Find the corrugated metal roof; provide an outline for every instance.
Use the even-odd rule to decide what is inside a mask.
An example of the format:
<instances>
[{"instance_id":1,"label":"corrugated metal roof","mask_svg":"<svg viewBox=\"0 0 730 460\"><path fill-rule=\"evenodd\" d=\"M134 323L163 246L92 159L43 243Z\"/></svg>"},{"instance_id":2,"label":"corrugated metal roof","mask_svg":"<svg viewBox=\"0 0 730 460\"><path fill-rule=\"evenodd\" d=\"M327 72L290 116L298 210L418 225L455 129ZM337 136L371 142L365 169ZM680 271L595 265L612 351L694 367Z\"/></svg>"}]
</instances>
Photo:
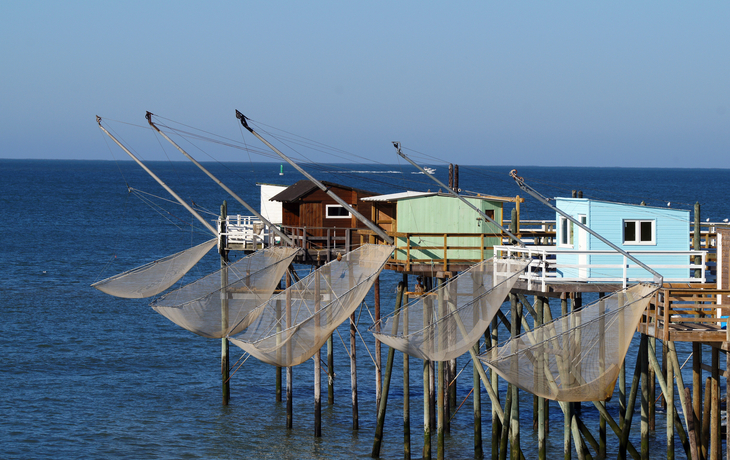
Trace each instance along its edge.
<instances>
[{"instance_id":1,"label":"corrugated metal roof","mask_svg":"<svg viewBox=\"0 0 730 460\"><path fill-rule=\"evenodd\" d=\"M450 197L456 199L453 195L441 191L435 192L427 192L408 191L404 192L385 195L373 196L360 199L364 201L393 202L405 199L430 196L439 196ZM512 200L506 197L486 196L462 195L463 198L480 199L480 200L496 202L504 202Z\"/></svg>"},{"instance_id":2,"label":"corrugated metal roof","mask_svg":"<svg viewBox=\"0 0 730 460\"><path fill-rule=\"evenodd\" d=\"M426 196L430 196L437 195L439 192L428 192L406 191L407 192L396 193L362 198L362 201L376 201L380 202L393 201L397 201L401 199L417 197Z\"/></svg>"}]
</instances>

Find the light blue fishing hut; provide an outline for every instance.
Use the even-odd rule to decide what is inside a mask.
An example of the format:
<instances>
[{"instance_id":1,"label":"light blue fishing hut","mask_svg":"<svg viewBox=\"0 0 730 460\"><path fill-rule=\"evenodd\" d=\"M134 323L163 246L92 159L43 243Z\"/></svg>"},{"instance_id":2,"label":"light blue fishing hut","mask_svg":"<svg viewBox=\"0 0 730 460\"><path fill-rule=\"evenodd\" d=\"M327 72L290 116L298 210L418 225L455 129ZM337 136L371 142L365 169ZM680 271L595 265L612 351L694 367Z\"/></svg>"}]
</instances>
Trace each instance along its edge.
<instances>
[{"instance_id":1,"label":"light blue fishing hut","mask_svg":"<svg viewBox=\"0 0 730 460\"><path fill-rule=\"evenodd\" d=\"M690 211L671 208L663 208L603 201L584 198L555 198L557 207L646 264L664 276L666 280L690 280L690 258L688 252L690 248ZM556 212L556 277L583 281L616 281L624 279L647 279L651 276L645 270L626 260L593 235L583 230Z\"/></svg>"}]
</instances>

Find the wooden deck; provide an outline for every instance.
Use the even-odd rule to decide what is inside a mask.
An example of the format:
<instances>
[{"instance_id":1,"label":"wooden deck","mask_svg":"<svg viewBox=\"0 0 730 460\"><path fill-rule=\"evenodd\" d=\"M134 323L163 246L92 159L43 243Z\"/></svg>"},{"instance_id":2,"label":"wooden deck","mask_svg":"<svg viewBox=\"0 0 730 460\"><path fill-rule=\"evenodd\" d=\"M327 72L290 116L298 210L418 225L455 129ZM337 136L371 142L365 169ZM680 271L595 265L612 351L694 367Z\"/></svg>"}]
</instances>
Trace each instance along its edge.
<instances>
[{"instance_id":1,"label":"wooden deck","mask_svg":"<svg viewBox=\"0 0 730 460\"><path fill-rule=\"evenodd\" d=\"M727 351L729 338L727 327L728 319L721 316L730 316L730 289L717 289L715 284L692 284L688 285L666 285L658 291L645 312L637 330L648 335L662 340L707 343Z\"/></svg>"}]
</instances>

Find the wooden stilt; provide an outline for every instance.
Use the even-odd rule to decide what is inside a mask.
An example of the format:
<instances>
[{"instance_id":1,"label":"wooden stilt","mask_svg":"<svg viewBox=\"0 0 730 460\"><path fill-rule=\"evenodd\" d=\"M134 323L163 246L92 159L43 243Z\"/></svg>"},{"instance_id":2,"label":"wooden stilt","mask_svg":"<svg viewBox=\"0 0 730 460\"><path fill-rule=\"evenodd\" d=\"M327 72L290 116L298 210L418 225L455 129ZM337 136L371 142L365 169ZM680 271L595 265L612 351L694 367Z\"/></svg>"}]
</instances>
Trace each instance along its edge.
<instances>
[{"instance_id":1,"label":"wooden stilt","mask_svg":"<svg viewBox=\"0 0 730 460\"><path fill-rule=\"evenodd\" d=\"M381 343L376 337L375 342L375 381L376 409L379 408L380 404L382 385L381 360ZM380 332L380 278L378 275L373 284L374 306L374 321L376 325L376 332Z\"/></svg>"},{"instance_id":2,"label":"wooden stilt","mask_svg":"<svg viewBox=\"0 0 730 460\"><path fill-rule=\"evenodd\" d=\"M720 460L722 446L720 432L720 399L719 376L719 348L714 345L711 349L711 391L712 393L710 402L711 406L710 419L711 417L710 430L710 454L709 458L715 460Z\"/></svg>"},{"instance_id":3,"label":"wooden stilt","mask_svg":"<svg viewBox=\"0 0 730 460\"><path fill-rule=\"evenodd\" d=\"M352 430L359 430L358 398L357 385L356 356L356 327L355 325L356 317L354 312L350 318L350 363L351 367L350 371L351 379L351 390L352 412Z\"/></svg>"},{"instance_id":4,"label":"wooden stilt","mask_svg":"<svg viewBox=\"0 0 730 460\"><path fill-rule=\"evenodd\" d=\"M430 362L427 360L423 360L423 379L424 401L423 405L424 407L424 435L423 458L430 460L431 458L431 433L432 429L431 420L430 384L431 380L430 375Z\"/></svg>"},{"instance_id":5,"label":"wooden stilt","mask_svg":"<svg viewBox=\"0 0 730 460\"><path fill-rule=\"evenodd\" d=\"M695 428L701 433L700 437L701 441L701 446L700 446L703 458L707 459L708 458L713 459L713 456L708 457L710 436L711 416L712 385L711 377L707 377L705 381L704 394L704 403L702 406L702 422Z\"/></svg>"},{"instance_id":6,"label":"wooden stilt","mask_svg":"<svg viewBox=\"0 0 730 460\"><path fill-rule=\"evenodd\" d=\"M289 365L286 369L286 386L287 408L287 429L293 429L293 403L292 399L293 395L293 368ZM286 328L291 327L292 321L292 314L291 310L292 306L291 292L287 289L286 293L285 308L285 314ZM286 288L289 288L292 284L292 276L291 271L288 270L286 276ZM287 342L287 355L291 356L291 344Z\"/></svg>"},{"instance_id":7,"label":"wooden stilt","mask_svg":"<svg viewBox=\"0 0 730 460\"><path fill-rule=\"evenodd\" d=\"M730 408L730 351L726 355L726 410ZM730 423L726 423L726 460L730 460ZM726 412L726 414L730 414L730 412ZM730 325L727 329L730 330ZM730 417L727 418L730 420Z\"/></svg>"},{"instance_id":8,"label":"wooden stilt","mask_svg":"<svg viewBox=\"0 0 730 460\"><path fill-rule=\"evenodd\" d=\"M225 248L225 244L220 244L219 248L221 272L221 287L226 294L221 299L221 321L223 330L227 330L229 326L228 313L228 296L226 290L228 283L228 272L227 268L228 260L228 252ZM221 344L221 368L222 390L222 405L228 405L230 398L230 374L229 351L229 342L228 337L223 337ZM226 233L225 223L227 219L227 203L225 200L220 208L221 226L221 234Z\"/></svg>"},{"instance_id":9,"label":"wooden stilt","mask_svg":"<svg viewBox=\"0 0 730 460\"><path fill-rule=\"evenodd\" d=\"M318 349L314 356L314 437L321 437L321 349ZM318 338L319 334L320 321L319 312L321 305L320 281L321 276L319 271L315 271L314 289L315 317L314 315L315 325L315 338Z\"/></svg>"},{"instance_id":10,"label":"wooden stilt","mask_svg":"<svg viewBox=\"0 0 730 460\"><path fill-rule=\"evenodd\" d=\"M482 443L481 403L481 384L476 366L479 364L477 362L473 362L473 401L474 423L474 459L482 459L484 455ZM474 347L475 353L479 354L479 342L478 340Z\"/></svg>"},{"instance_id":11,"label":"wooden stilt","mask_svg":"<svg viewBox=\"0 0 730 460\"><path fill-rule=\"evenodd\" d=\"M449 361L444 361L444 398L443 402L444 408L444 433L450 433L451 399L450 394L451 396L450 386L451 378L451 367Z\"/></svg>"},{"instance_id":12,"label":"wooden stilt","mask_svg":"<svg viewBox=\"0 0 730 460\"><path fill-rule=\"evenodd\" d=\"M641 459L649 459L649 429L648 418L649 414L648 369L648 335L641 334L639 358L641 362Z\"/></svg>"},{"instance_id":13,"label":"wooden stilt","mask_svg":"<svg viewBox=\"0 0 730 460\"><path fill-rule=\"evenodd\" d=\"M411 460L410 420L410 393L409 355L403 352L403 422L404 444L404 460ZM408 327L409 323L408 316L408 311L406 308L403 312L403 332L404 336L408 335L409 331ZM407 291L408 285L408 275L404 273L403 276L403 280L404 290Z\"/></svg>"},{"instance_id":14,"label":"wooden stilt","mask_svg":"<svg viewBox=\"0 0 730 460\"><path fill-rule=\"evenodd\" d=\"M276 368L275 380L276 378L276 402L282 402L282 367L278 366ZM277 299L276 304L276 311L277 317L281 317L281 301ZM282 330L281 324L277 323L276 329L277 333L277 344L281 343L280 342L280 338L278 336ZM282 288L282 281L280 280L278 287L280 291Z\"/></svg>"},{"instance_id":15,"label":"wooden stilt","mask_svg":"<svg viewBox=\"0 0 730 460\"><path fill-rule=\"evenodd\" d=\"M692 395L689 388L684 388L686 404L684 410L693 416L688 417L688 434L692 460L700 460L700 451L698 447L698 439L696 427L698 421L696 416L694 416Z\"/></svg>"},{"instance_id":16,"label":"wooden stilt","mask_svg":"<svg viewBox=\"0 0 730 460\"><path fill-rule=\"evenodd\" d=\"M566 403L564 406L564 419L563 442L563 456L564 460L571 460L572 453L571 442L572 407L572 403ZM561 316L567 315L568 311L568 294L564 292L560 294L561 308Z\"/></svg>"},{"instance_id":17,"label":"wooden stilt","mask_svg":"<svg viewBox=\"0 0 730 460\"><path fill-rule=\"evenodd\" d=\"M545 460L547 455L546 422L545 405L544 398L537 398L537 417L536 417L538 436L538 459ZM536 296L534 302L534 309L537 316L535 320L535 328L540 327L544 322L544 309L543 298ZM542 357L538 357L539 362L538 367L542 369L543 365ZM541 342L541 336L536 339Z\"/></svg>"},{"instance_id":18,"label":"wooden stilt","mask_svg":"<svg viewBox=\"0 0 730 460\"><path fill-rule=\"evenodd\" d=\"M444 395L444 384L445 364L442 360L438 362L437 379L437 460L443 460L445 457L444 445L445 441L445 423L444 416L445 418Z\"/></svg>"},{"instance_id":19,"label":"wooden stilt","mask_svg":"<svg viewBox=\"0 0 730 460\"><path fill-rule=\"evenodd\" d=\"M445 439L445 396L444 392L445 362L440 360L437 364L437 387L436 391L437 399L437 460L443 460L445 453L444 447ZM438 289L438 317L444 317L446 313L446 306L444 300L444 294L443 289ZM444 280L440 278L437 281L437 287L442 287ZM443 335L443 331L439 331L439 338Z\"/></svg>"},{"instance_id":20,"label":"wooden stilt","mask_svg":"<svg viewBox=\"0 0 730 460\"><path fill-rule=\"evenodd\" d=\"M327 364L328 386L328 405L334 405L334 366L333 343L333 335L330 335L327 342Z\"/></svg>"},{"instance_id":21,"label":"wooden stilt","mask_svg":"<svg viewBox=\"0 0 730 460\"><path fill-rule=\"evenodd\" d=\"M648 393L649 411L648 413L649 431L656 431L655 412L655 407L656 377L654 368L650 366L648 374ZM649 353L655 355L656 345L656 337L649 337Z\"/></svg>"},{"instance_id":22,"label":"wooden stilt","mask_svg":"<svg viewBox=\"0 0 730 460\"><path fill-rule=\"evenodd\" d=\"M386 371L385 378L383 382L383 389L378 409L375 434L373 448L370 455L374 458L379 458L382 443L385 417L387 405L388 391L390 383L395 352L395 348L389 348L388 356L386 364ZM403 299L404 291L404 284L400 282L397 289L395 312L400 311ZM393 324L397 324L396 320Z\"/></svg>"},{"instance_id":23,"label":"wooden stilt","mask_svg":"<svg viewBox=\"0 0 730 460\"><path fill-rule=\"evenodd\" d=\"M511 460L519 460L520 450L520 438L519 415L519 397L518 388L512 385L512 402L510 428L510 456ZM519 303L515 294L510 294L512 318L511 327L511 336L516 337L519 333L520 318Z\"/></svg>"},{"instance_id":24,"label":"wooden stilt","mask_svg":"<svg viewBox=\"0 0 730 460\"><path fill-rule=\"evenodd\" d=\"M498 460L500 450L500 443L496 441L500 438L500 434L502 430L502 424L497 414L496 406L499 405L499 378L495 371L490 368L490 373L491 385L493 392L496 396L496 401L493 401L491 405L492 436L491 449L491 456L492 460ZM498 345L498 321L495 317L492 321L490 328L489 335L485 337L486 341L488 338L487 347L488 348ZM479 363L475 362L474 365L480 365Z\"/></svg>"},{"instance_id":25,"label":"wooden stilt","mask_svg":"<svg viewBox=\"0 0 730 460\"><path fill-rule=\"evenodd\" d=\"M511 422L512 410L512 402L513 396L512 385L508 384L507 392L504 411L504 418L502 421L502 429L499 440L499 455L498 460L506 460L508 448L507 450Z\"/></svg>"},{"instance_id":26,"label":"wooden stilt","mask_svg":"<svg viewBox=\"0 0 730 460\"><path fill-rule=\"evenodd\" d=\"M692 342L692 366L693 370L692 391L693 410L696 420L695 429L699 435L698 444L699 449L705 444L701 433L702 429L702 372L701 368L702 358L702 350L701 343L697 342ZM706 451L701 453L704 458L706 455Z\"/></svg>"},{"instance_id":27,"label":"wooden stilt","mask_svg":"<svg viewBox=\"0 0 730 460\"><path fill-rule=\"evenodd\" d=\"M664 392L664 401L667 412L667 460L674 460L675 456L674 439L674 419L673 415L674 409L674 370L671 361L666 357L668 349L667 343L664 343L663 351L664 349L662 363L665 368L666 382L666 392Z\"/></svg>"},{"instance_id":28,"label":"wooden stilt","mask_svg":"<svg viewBox=\"0 0 730 460\"><path fill-rule=\"evenodd\" d=\"M582 307L582 294L579 292L571 293L572 297L572 311L579 311ZM574 415L579 417L581 416L582 408L581 402L573 402L573 409Z\"/></svg>"}]
</instances>

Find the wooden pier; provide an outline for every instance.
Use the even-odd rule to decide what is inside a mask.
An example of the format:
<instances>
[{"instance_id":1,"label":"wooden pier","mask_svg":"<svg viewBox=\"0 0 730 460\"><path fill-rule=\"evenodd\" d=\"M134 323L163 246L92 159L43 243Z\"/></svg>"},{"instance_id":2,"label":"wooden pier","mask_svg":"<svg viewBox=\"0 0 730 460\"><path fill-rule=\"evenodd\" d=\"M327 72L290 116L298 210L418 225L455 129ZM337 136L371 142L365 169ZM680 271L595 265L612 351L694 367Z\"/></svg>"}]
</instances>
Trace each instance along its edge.
<instances>
[{"instance_id":1,"label":"wooden pier","mask_svg":"<svg viewBox=\"0 0 730 460\"><path fill-rule=\"evenodd\" d=\"M511 385L507 388L494 372L485 373L480 362L475 362L474 391L474 448L475 458L547 458L546 431L550 411L563 411L565 421L563 459L605 458L610 431L614 433L619 450L618 458L667 458L730 459L726 430L721 430L720 413L723 398L720 394L720 377L727 378L730 343L727 325L730 314L730 287L719 288L717 283L690 283L666 283L656 294L639 322L640 347L628 351L636 369L622 369L618 382L618 399L590 402L600 413L597 423L586 423L580 403L560 404L534 397L532 428L538 432L538 446L524 445L520 440L520 432L530 428L520 426L520 412L530 408L520 407L520 390ZM462 234L397 232L394 221L388 235L402 242L385 268L404 275L397 304L405 304L406 300L492 255L496 233ZM511 317L499 314L485 334L486 346L492 346L506 337L496 331L506 328L512 336L551 320L559 302L561 314L582 308L584 295L601 296L621 289L621 283L560 282L555 280L542 289L537 284L519 280L508 297L512 307ZM449 373L450 366L424 362L424 445L418 449L410 443L412 416L404 411L404 458L415 456L448 458L443 439L448 435L448 415L455 403L448 393L454 374ZM369 229L312 229L298 227L285 229L304 251L297 261L320 266L365 243L378 243L378 237ZM376 347L376 377L378 412L372 457L378 457L382 443L388 399L388 383L392 380L393 350L389 350L384 377L380 373L380 343ZM723 229L705 228L693 235L695 248L710 251L705 260L707 273L716 273L729 263L713 251L723 236ZM556 237L554 222L520 223L513 217L510 230L536 245L552 244ZM658 403L668 411L666 431L667 452L649 452L649 435L657 429L654 414ZM483 446L481 400L486 393L492 407L492 442L489 448ZM675 347L678 342L691 342L692 356L680 360ZM685 360L692 360L692 381L684 382L680 367ZM353 380L353 427L359 428L357 410L357 383ZM634 407L641 407L640 428L632 424ZM454 257L457 251L473 251L478 255L473 259ZM633 445L628 435L637 431L641 432L641 444ZM711 353L710 366L702 362L702 352ZM376 321L379 317L380 295L376 299ZM353 340L350 351L354 368L355 345ZM420 286L411 288L415 281L411 277L418 277ZM506 390L507 398L501 401L498 395ZM431 242L424 245L416 242L426 239ZM408 372L407 358L404 362L404 373Z\"/></svg>"}]
</instances>

